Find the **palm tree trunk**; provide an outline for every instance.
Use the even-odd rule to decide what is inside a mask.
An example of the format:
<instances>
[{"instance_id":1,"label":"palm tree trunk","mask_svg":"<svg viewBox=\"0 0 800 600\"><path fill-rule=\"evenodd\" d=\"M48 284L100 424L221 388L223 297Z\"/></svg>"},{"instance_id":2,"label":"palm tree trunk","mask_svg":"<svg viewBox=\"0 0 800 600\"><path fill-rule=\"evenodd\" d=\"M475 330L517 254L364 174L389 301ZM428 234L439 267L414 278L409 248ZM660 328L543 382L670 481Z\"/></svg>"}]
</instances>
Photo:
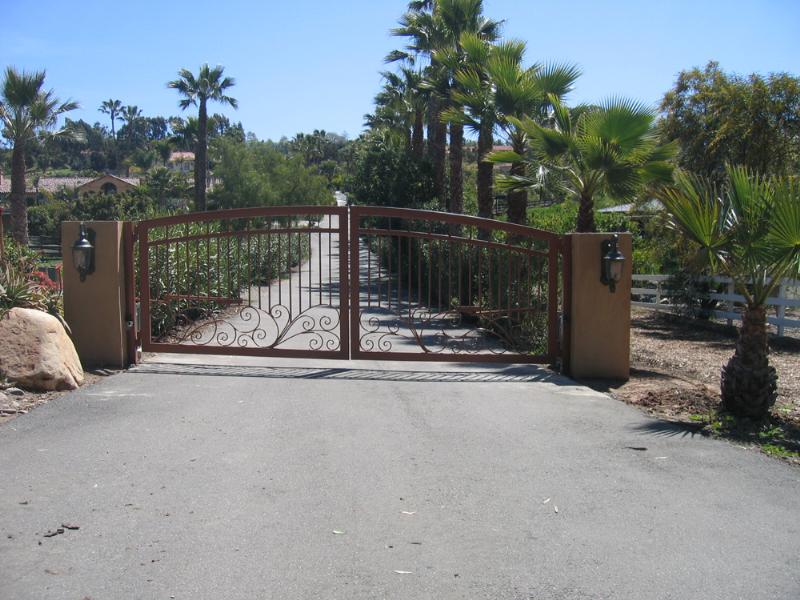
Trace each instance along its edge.
<instances>
[{"instance_id":1,"label":"palm tree trunk","mask_svg":"<svg viewBox=\"0 0 800 600\"><path fill-rule=\"evenodd\" d=\"M477 192L478 216L484 218L491 218L493 205L493 164L485 160L493 147L492 129L488 127L481 127L478 140L477 177Z\"/></svg>"},{"instance_id":2,"label":"palm tree trunk","mask_svg":"<svg viewBox=\"0 0 800 600\"><path fill-rule=\"evenodd\" d=\"M464 136L463 125L455 123L450 123L450 150L449 159L450 165L449 194L449 212L459 214L463 213L463 150Z\"/></svg>"},{"instance_id":3,"label":"palm tree trunk","mask_svg":"<svg viewBox=\"0 0 800 600\"><path fill-rule=\"evenodd\" d=\"M447 129L447 125L439 120L439 113L437 113L434 134L433 150L434 176L434 192L438 200L441 207L447 206L445 181L446 177Z\"/></svg>"},{"instance_id":4,"label":"palm tree trunk","mask_svg":"<svg viewBox=\"0 0 800 600\"><path fill-rule=\"evenodd\" d=\"M722 407L737 416L758 419L765 417L775 402L777 395L777 376L775 368L769 365L766 323L766 308L762 305L748 305L744 311L742 324L734 355L722 370L721 385Z\"/></svg>"},{"instance_id":5,"label":"palm tree trunk","mask_svg":"<svg viewBox=\"0 0 800 600\"><path fill-rule=\"evenodd\" d=\"M199 108L198 129L198 137L195 155L194 184L195 186L195 211L206 211L206 186L207 164L207 113L205 100L201 100Z\"/></svg>"},{"instance_id":6,"label":"palm tree trunk","mask_svg":"<svg viewBox=\"0 0 800 600\"><path fill-rule=\"evenodd\" d=\"M594 209L592 196L582 193L580 197L580 201L576 227L576 232L583 233L595 232L596 228L594 218Z\"/></svg>"},{"instance_id":7,"label":"palm tree trunk","mask_svg":"<svg viewBox=\"0 0 800 600\"><path fill-rule=\"evenodd\" d=\"M508 193L507 216L509 222L518 224L525 225L527 221L527 205L528 195L526 190L520 190ZM525 164L521 162L512 163L510 171L511 175L526 176L526 168ZM524 141L516 139L512 140L512 148L517 154L524 155L526 150Z\"/></svg>"},{"instance_id":8,"label":"palm tree trunk","mask_svg":"<svg viewBox=\"0 0 800 600\"><path fill-rule=\"evenodd\" d=\"M436 98L430 98L426 111L426 154L432 163L434 160L434 144L437 120L438 118L438 108Z\"/></svg>"},{"instance_id":9,"label":"palm tree trunk","mask_svg":"<svg viewBox=\"0 0 800 600\"><path fill-rule=\"evenodd\" d=\"M27 211L25 172L25 156L23 143L19 142L13 147L12 154L11 191L10 195L12 236L16 242L27 246L28 242Z\"/></svg>"},{"instance_id":10,"label":"palm tree trunk","mask_svg":"<svg viewBox=\"0 0 800 600\"><path fill-rule=\"evenodd\" d=\"M419 108L415 110L413 131L412 138L412 154L416 160L422 160L424 153L424 115L422 109Z\"/></svg>"}]
</instances>

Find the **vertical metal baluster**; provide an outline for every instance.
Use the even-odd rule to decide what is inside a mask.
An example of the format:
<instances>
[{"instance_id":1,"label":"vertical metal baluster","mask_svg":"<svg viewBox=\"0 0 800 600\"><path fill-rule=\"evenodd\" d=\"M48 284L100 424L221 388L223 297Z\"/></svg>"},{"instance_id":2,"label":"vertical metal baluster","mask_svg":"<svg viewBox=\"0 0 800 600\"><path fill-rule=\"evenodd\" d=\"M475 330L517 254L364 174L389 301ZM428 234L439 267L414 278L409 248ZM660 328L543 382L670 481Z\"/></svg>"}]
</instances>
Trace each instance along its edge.
<instances>
[{"instance_id":1,"label":"vertical metal baluster","mask_svg":"<svg viewBox=\"0 0 800 600\"><path fill-rule=\"evenodd\" d=\"M477 248L477 303L479 307L482 306L483 301L482 296L482 265L483 247L479 246Z\"/></svg>"},{"instance_id":2,"label":"vertical metal baluster","mask_svg":"<svg viewBox=\"0 0 800 600\"><path fill-rule=\"evenodd\" d=\"M370 246L370 237L365 235L365 240L367 259L367 306L371 308L371 295L372 297L371 288L372 284L371 269L371 258L372 254Z\"/></svg>"},{"instance_id":3,"label":"vertical metal baluster","mask_svg":"<svg viewBox=\"0 0 800 600\"><path fill-rule=\"evenodd\" d=\"M322 296L322 286L323 288L322 279L322 233L320 230L317 235L318 237L318 244L317 248L318 260L318 287L319 305L322 305L323 301Z\"/></svg>"},{"instance_id":4,"label":"vertical metal baluster","mask_svg":"<svg viewBox=\"0 0 800 600\"><path fill-rule=\"evenodd\" d=\"M407 295L408 297L407 302L409 313L409 319L411 316L412 290L412 261L413 257L412 252L412 239L409 235L408 240L408 270Z\"/></svg>"},{"instance_id":5,"label":"vertical metal baluster","mask_svg":"<svg viewBox=\"0 0 800 600\"><path fill-rule=\"evenodd\" d=\"M296 233L297 237L297 246L298 254L297 258L298 266L298 315L303 314L302 275L303 260L302 243L302 233L298 222L298 228Z\"/></svg>"},{"instance_id":6,"label":"vertical metal baluster","mask_svg":"<svg viewBox=\"0 0 800 600\"><path fill-rule=\"evenodd\" d=\"M397 301L396 303L399 317L401 310L401 306L402 298L401 300L402 278L402 239L398 235L397 239L398 243L397 252L397 260L398 264L397 269Z\"/></svg>"},{"instance_id":7,"label":"vertical metal baluster","mask_svg":"<svg viewBox=\"0 0 800 600\"><path fill-rule=\"evenodd\" d=\"M281 261L281 234L279 232L276 236L277 242L277 249L275 261L276 269L276 276L278 284L278 305L281 306L282 304L282 285L281 268L282 270Z\"/></svg>"},{"instance_id":8,"label":"vertical metal baluster","mask_svg":"<svg viewBox=\"0 0 800 600\"><path fill-rule=\"evenodd\" d=\"M443 266L442 249L442 245L441 241L437 241L435 245L437 258L437 269L438 273L437 277L438 281L437 306L438 311L441 312L442 306L442 272Z\"/></svg>"},{"instance_id":9,"label":"vertical metal baluster","mask_svg":"<svg viewBox=\"0 0 800 600\"><path fill-rule=\"evenodd\" d=\"M167 262L166 275L166 293L172 293L173 287L173 273L172 269L173 267L171 259L171 254L170 252L171 246L170 242L167 242L166 247L166 258ZM168 224L165 228L165 239L170 240L170 227Z\"/></svg>"},{"instance_id":10,"label":"vertical metal baluster","mask_svg":"<svg viewBox=\"0 0 800 600\"><path fill-rule=\"evenodd\" d=\"M391 313L392 301L392 289L391 285L393 276L392 251L393 243L393 238L391 234L391 219L389 222L389 235L387 239L387 291L388 309Z\"/></svg>"},{"instance_id":11,"label":"vertical metal baluster","mask_svg":"<svg viewBox=\"0 0 800 600\"><path fill-rule=\"evenodd\" d=\"M309 255L308 268L308 292L309 302L308 306L311 308L313 301L312 268L313 253L312 250L312 238L313 234L310 230L307 234Z\"/></svg>"},{"instance_id":12,"label":"vertical metal baluster","mask_svg":"<svg viewBox=\"0 0 800 600\"><path fill-rule=\"evenodd\" d=\"M228 221L226 229L226 256L225 260L227 277L226 280L226 295L229 299L233 297L233 284L231 270L231 258L232 254L231 249L232 231L230 228L231 223Z\"/></svg>"},{"instance_id":13,"label":"vertical metal baluster","mask_svg":"<svg viewBox=\"0 0 800 600\"><path fill-rule=\"evenodd\" d=\"M272 248L272 237L270 232L272 225L271 216L267 221L267 238L266 243L267 247L266 272L266 281L268 297L268 303L267 312L271 313L272 305L272 301L271 290L274 279L273 268L274 266Z\"/></svg>"},{"instance_id":14,"label":"vertical metal baluster","mask_svg":"<svg viewBox=\"0 0 800 600\"><path fill-rule=\"evenodd\" d=\"M512 298L512 262L514 254L510 251L508 251L508 257L507 255L508 265L508 271L507 288L508 302L507 300L509 315L511 314Z\"/></svg>"},{"instance_id":15,"label":"vertical metal baluster","mask_svg":"<svg viewBox=\"0 0 800 600\"><path fill-rule=\"evenodd\" d=\"M458 306L462 306L464 301L462 294L462 281L463 277L462 272L462 261L464 246L464 242L459 242L457 246L458 250L457 272L458 292Z\"/></svg>"},{"instance_id":16,"label":"vertical metal baluster","mask_svg":"<svg viewBox=\"0 0 800 600\"><path fill-rule=\"evenodd\" d=\"M376 296L378 309L381 307L382 279L382 236L378 235L376 239L377 243L377 291Z\"/></svg>"},{"instance_id":17,"label":"vertical metal baluster","mask_svg":"<svg viewBox=\"0 0 800 600\"><path fill-rule=\"evenodd\" d=\"M332 220L332 216L329 216L328 221L328 232L327 236L328 242L328 305L332 307L332 287L333 279L332 256L332 239L333 235ZM346 252L347 249L341 248L341 241L339 238L339 253ZM341 216L337 215L337 224ZM339 282L339 288L341 289L342 282Z\"/></svg>"},{"instance_id":18,"label":"vertical metal baluster","mask_svg":"<svg viewBox=\"0 0 800 600\"><path fill-rule=\"evenodd\" d=\"M432 310L432 295L433 283L432 279L433 261L433 244L432 240L428 240L428 259L427 263L428 267L427 271L428 279L427 284L428 288L428 292L427 305L428 310Z\"/></svg>"},{"instance_id":19,"label":"vertical metal baluster","mask_svg":"<svg viewBox=\"0 0 800 600\"><path fill-rule=\"evenodd\" d=\"M207 297L212 297L211 276L211 264L210 241L210 222L206 220L206 263L207 293Z\"/></svg>"},{"instance_id":20,"label":"vertical metal baluster","mask_svg":"<svg viewBox=\"0 0 800 600\"><path fill-rule=\"evenodd\" d=\"M293 315L292 288L291 276L292 272L291 265L291 254L292 250L291 237L291 232L287 227L287 265L288 277L287 284L289 295L288 304L289 302L289 317L291 322Z\"/></svg>"},{"instance_id":21,"label":"vertical metal baluster","mask_svg":"<svg viewBox=\"0 0 800 600\"><path fill-rule=\"evenodd\" d=\"M247 257L248 261L247 270L247 279L248 301L248 306L252 306L252 250L251 245L250 222L248 218L246 222L247 250Z\"/></svg>"},{"instance_id":22,"label":"vertical metal baluster","mask_svg":"<svg viewBox=\"0 0 800 600\"><path fill-rule=\"evenodd\" d=\"M418 286L418 307L423 307L423 301L422 296L423 292L422 283L422 257L423 239L418 237L417 242L417 246Z\"/></svg>"},{"instance_id":23,"label":"vertical metal baluster","mask_svg":"<svg viewBox=\"0 0 800 600\"><path fill-rule=\"evenodd\" d=\"M450 310L452 303L452 255L453 247L451 235L448 231L448 243L447 247L448 251L448 270L447 274L448 280L448 293L445 304L445 310Z\"/></svg>"},{"instance_id":24,"label":"vertical metal baluster","mask_svg":"<svg viewBox=\"0 0 800 600\"><path fill-rule=\"evenodd\" d=\"M191 286L189 285L191 264L190 257L190 248L189 250L190 242L188 239L184 239L186 253L185 270L185 283L186 281L185 295L191 295ZM188 238L190 229L189 228L189 222L186 222L184 230L184 237Z\"/></svg>"},{"instance_id":25,"label":"vertical metal baluster","mask_svg":"<svg viewBox=\"0 0 800 600\"><path fill-rule=\"evenodd\" d=\"M257 232L256 237L256 278L258 298L258 306L259 310L262 310L262 295L261 291L262 283L262 274L263 272L262 267L263 263L262 261L261 242L262 234Z\"/></svg>"}]
</instances>

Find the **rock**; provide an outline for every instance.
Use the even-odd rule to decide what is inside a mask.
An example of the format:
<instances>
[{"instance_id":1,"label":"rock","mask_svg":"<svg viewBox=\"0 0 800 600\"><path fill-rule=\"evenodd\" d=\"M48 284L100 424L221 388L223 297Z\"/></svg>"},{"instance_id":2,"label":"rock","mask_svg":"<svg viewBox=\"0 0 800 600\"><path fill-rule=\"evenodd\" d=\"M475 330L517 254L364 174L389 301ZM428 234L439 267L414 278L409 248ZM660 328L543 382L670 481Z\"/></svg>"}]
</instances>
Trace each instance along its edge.
<instances>
[{"instance_id":1,"label":"rock","mask_svg":"<svg viewBox=\"0 0 800 600\"><path fill-rule=\"evenodd\" d=\"M5 394L16 396L23 396L25 392L22 390L16 387L10 387L5 390Z\"/></svg>"},{"instance_id":2,"label":"rock","mask_svg":"<svg viewBox=\"0 0 800 600\"><path fill-rule=\"evenodd\" d=\"M19 385L32 390L42 391L75 389L84 382L84 373L74 346L59 320L47 313L31 309L13 308L0 318L0 370L6 377Z\"/></svg>"},{"instance_id":3,"label":"rock","mask_svg":"<svg viewBox=\"0 0 800 600\"><path fill-rule=\"evenodd\" d=\"M0 404L4 404L8 402L9 402L8 396L4 393L5 392L0 391Z\"/></svg>"}]
</instances>

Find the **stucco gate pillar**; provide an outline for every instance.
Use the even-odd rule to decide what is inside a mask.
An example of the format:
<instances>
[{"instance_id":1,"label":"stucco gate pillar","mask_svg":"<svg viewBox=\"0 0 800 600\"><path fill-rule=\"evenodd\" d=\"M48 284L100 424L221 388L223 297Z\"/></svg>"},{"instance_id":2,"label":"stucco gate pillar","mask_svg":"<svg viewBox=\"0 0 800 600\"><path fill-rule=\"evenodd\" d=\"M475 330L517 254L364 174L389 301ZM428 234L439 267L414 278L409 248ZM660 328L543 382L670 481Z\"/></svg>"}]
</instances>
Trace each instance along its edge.
<instances>
[{"instance_id":1,"label":"stucco gate pillar","mask_svg":"<svg viewBox=\"0 0 800 600\"><path fill-rule=\"evenodd\" d=\"M626 257L621 281L617 283L614 293L601 280L601 246L603 241L611 238L613 234L602 233L570 234L571 258L571 285L572 291L569 336L569 374L575 378L593 378L628 379L630 370L630 320L632 265L632 239L630 233L619 233L618 248Z\"/></svg>"},{"instance_id":2,"label":"stucco gate pillar","mask_svg":"<svg viewBox=\"0 0 800 600\"><path fill-rule=\"evenodd\" d=\"M131 356L128 342L130 317L126 310L126 292L124 232L125 223L117 221L99 221L85 222L89 239L94 247L94 270L81 281L72 259L72 246L79 237L80 223L75 221L62 222L62 237L64 316L71 330L71 336L84 368L101 367L124 368L135 362L135 356Z\"/></svg>"}]
</instances>

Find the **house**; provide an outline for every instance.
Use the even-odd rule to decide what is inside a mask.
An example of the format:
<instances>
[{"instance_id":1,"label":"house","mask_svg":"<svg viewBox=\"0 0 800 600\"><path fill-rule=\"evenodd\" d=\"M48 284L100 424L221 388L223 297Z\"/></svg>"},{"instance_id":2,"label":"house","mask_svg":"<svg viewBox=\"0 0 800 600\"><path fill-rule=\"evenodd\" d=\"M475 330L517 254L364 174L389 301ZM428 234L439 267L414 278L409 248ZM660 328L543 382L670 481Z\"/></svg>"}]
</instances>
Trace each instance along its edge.
<instances>
[{"instance_id":1,"label":"house","mask_svg":"<svg viewBox=\"0 0 800 600\"><path fill-rule=\"evenodd\" d=\"M78 195L82 196L93 193L100 194L111 194L129 191L138 186L141 181L137 178L122 178L109 174L90 180L76 188Z\"/></svg>"},{"instance_id":2,"label":"house","mask_svg":"<svg viewBox=\"0 0 800 600\"><path fill-rule=\"evenodd\" d=\"M30 202L34 202L43 193L54 194L60 192L76 193L82 195L90 193L113 193L127 191L138 186L141 181L137 178L121 178L111 175L105 175L98 177L47 177L29 178L26 182L26 199ZM11 180L0 171L0 199L6 199L11 191Z\"/></svg>"},{"instance_id":3,"label":"house","mask_svg":"<svg viewBox=\"0 0 800 600\"><path fill-rule=\"evenodd\" d=\"M193 173L194 167L195 153L188 151L173 151L170 156L167 163L170 170L184 174Z\"/></svg>"}]
</instances>

